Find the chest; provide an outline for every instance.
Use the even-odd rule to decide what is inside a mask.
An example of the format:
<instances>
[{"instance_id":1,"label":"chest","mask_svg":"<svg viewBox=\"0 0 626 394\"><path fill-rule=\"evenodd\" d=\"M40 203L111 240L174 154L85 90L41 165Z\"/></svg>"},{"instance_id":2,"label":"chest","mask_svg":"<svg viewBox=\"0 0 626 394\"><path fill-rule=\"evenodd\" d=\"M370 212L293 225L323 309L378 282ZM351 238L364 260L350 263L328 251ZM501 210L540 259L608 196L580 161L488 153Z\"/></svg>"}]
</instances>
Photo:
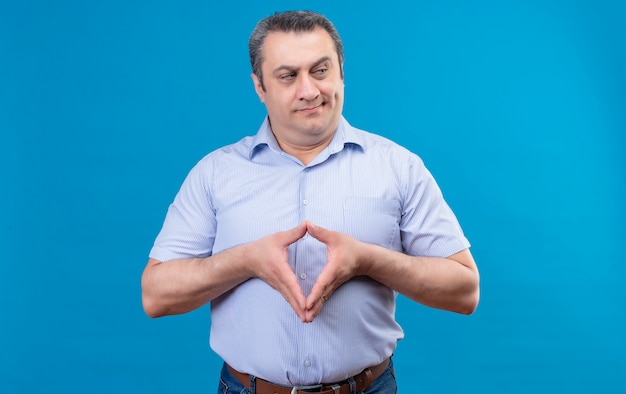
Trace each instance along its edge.
<instances>
[{"instance_id":1,"label":"chest","mask_svg":"<svg viewBox=\"0 0 626 394\"><path fill-rule=\"evenodd\" d=\"M390 169L370 166L358 160L336 160L332 158L311 168L294 165L284 165L247 163L223 174L214 182L211 193L217 223L214 253L235 245L253 241L269 234L289 229L306 220L331 230L348 234L362 241L393 248L399 239L399 226L402 209L402 192L395 173Z\"/></svg>"}]
</instances>

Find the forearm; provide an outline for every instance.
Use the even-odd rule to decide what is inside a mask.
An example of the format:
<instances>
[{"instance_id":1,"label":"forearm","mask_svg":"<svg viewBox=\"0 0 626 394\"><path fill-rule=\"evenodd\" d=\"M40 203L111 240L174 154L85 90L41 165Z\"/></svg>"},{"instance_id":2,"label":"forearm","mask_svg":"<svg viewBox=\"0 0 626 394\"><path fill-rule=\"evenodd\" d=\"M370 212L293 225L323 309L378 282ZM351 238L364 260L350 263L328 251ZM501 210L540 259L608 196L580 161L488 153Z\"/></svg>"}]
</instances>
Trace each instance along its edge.
<instances>
[{"instance_id":1,"label":"forearm","mask_svg":"<svg viewBox=\"0 0 626 394\"><path fill-rule=\"evenodd\" d=\"M374 245L367 245L366 250L366 274L373 279L420 303L431 307L466 314L472 313L478 304L479 294L479 273L469 250L465 250L447 258L410 256L403 253L393 251Z\"/></svg>"},{"instance_id":2,"label":"forearm","mask_svg":"<svg viewBox=\"0 0 626 394\"><path fill-rule=\"evenodd\" d=\"M186 313L202 306L229 290L252 277L244 268L246 255L244 246L239 246L210 257L172 260L165 263L152 259L148 263L142 275L142 301L145 312L152 317Z\"/></svg>"}]
</instances>

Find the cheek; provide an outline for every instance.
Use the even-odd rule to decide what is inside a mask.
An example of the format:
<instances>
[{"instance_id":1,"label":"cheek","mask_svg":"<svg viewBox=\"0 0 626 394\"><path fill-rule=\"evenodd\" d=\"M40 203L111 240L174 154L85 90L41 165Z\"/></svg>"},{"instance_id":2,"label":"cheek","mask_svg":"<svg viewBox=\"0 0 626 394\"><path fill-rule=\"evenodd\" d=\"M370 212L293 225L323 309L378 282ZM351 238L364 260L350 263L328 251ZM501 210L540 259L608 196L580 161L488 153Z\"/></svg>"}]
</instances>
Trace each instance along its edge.
<instances>
[{"instance_id":1,"label":"cheek","mask_svg":"<svg viewBox=\"0 0 626 394\"><path fill-rule=\"evenodd\" d=\"M340 108L342 107L344 98L343 89L340 89L335 91L332 97L335 107Z\"/></svg>"},{"instance_id":2,"label":"cheek","mask_svg":"<svg viewBox=\"0 0 626 394\"><path fill-rule=\"evenodd\" d=\"M327 86L324 91L326 92L328 97L332 97L335 101L339 102L343 101L344 91L344 87L343 82L336 82L331 85Z\"/></svg>"},{"instance_id":3,"label":"cheek","mask_svg":"<svg viewBox=\"0 0 626 394\"><path fill-rule=\"evenodd\" d=\"M270 97L266 96L264 103L268 112L276 119L281 118L285 118L290 114L292 106L292 101L288 100L283 97L272 96Z\"/></svg>"}]
</instances>

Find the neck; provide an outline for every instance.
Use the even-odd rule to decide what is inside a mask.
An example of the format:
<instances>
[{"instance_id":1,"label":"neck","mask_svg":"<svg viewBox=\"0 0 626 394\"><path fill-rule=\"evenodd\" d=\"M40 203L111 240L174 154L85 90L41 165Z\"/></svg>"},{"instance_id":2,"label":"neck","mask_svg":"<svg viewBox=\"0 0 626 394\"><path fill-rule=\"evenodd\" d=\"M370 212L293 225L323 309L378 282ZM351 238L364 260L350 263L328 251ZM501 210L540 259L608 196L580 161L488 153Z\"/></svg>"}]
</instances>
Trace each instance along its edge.
<instances>
[{"instance_id":1,"label":"neck","mask_svg":"<svg viewBox=\"0 0 626 394\"><path fill-rule=\"evenodd\" d=\"M301 145L293 144L288 141L281 140L276 138L278 144L283 151L295 157L301 161L303 165L307 165L315 159L330 143L334 135L334 133L323 140L311 145Z\"/></svg>"}]
</instances>

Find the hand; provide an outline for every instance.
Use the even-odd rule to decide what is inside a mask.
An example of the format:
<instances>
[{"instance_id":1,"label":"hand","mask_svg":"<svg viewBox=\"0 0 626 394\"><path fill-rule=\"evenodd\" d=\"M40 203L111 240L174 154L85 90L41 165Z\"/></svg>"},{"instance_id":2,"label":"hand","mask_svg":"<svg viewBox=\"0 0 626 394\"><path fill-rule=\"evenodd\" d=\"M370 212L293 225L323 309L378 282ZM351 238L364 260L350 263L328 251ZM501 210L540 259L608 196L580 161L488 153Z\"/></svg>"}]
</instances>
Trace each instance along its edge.
<instances>
[{"instance_id":1,"label":"hand","mask_svg":"<svg viewBox=\"0 0 626 394\"><path fill-rule=\"evenodd\" d=\"M327 251L327 263L318 277L306 301L306 322L311 322L320 312L326 301L330 298L334 291L347 281L353 277L362 274L363 270L363 260L358 256L363 250L363 243L345 234L328 230L306 221L307 229L308 234L326 245Z\"/></svg>"},{"instance_id":2,"label":"hand","mask_svg":"<svg viewBox=\"0 0 626 394\"><path fill-rule=\"evenodd\" d=\"M280 293L291 306L302 322L306 322L306 315L305 310L306 300L299 283L288 261L288 247L297 241L305 235L307 231L307 224L304 222L298 226L289 230L272 234L249 244L251 248L249 255L251 259L250 269L252 276L257 277L264 281Z\"/></svg>"}]
</instances>

